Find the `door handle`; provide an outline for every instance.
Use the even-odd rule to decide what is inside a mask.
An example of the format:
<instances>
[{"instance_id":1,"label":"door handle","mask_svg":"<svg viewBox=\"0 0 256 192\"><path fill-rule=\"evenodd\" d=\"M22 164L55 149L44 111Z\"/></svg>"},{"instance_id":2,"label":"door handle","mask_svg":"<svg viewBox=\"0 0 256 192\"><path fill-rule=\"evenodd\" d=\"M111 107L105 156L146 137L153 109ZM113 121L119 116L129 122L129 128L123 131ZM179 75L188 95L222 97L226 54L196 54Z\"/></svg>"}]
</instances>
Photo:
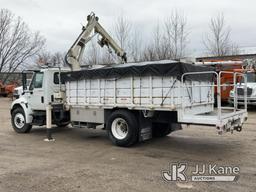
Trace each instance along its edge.
<instances>
[{"instance_id":1,"label":"door handle","mask_svg":"<svg viewBox=\"0 0 256 192\"><path fill-rule=\"evenodd\" d=\"M41 103L44 103L44 97L42 95L41 99Z\"/></svg>"}]
</instances>

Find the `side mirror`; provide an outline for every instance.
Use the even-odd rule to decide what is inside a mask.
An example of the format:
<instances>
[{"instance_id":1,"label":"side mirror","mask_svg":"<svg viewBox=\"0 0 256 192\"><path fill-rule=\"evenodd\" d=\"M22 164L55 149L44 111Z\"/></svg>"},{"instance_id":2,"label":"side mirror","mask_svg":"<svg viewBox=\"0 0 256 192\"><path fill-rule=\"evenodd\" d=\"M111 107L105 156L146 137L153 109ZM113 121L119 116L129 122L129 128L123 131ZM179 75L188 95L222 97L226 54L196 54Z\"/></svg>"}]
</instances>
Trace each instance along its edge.
<instances>
[{"instance_id":1,"label":"side mirror","mask_svg":"<svg viewBox=\"0 0 256 192\"><path fill-rule=\"evenodd\" d=\"M22 73L22 79L23 93L26 89L27 91L27 77L26 73Z\"/></svg>"}]
</instances>

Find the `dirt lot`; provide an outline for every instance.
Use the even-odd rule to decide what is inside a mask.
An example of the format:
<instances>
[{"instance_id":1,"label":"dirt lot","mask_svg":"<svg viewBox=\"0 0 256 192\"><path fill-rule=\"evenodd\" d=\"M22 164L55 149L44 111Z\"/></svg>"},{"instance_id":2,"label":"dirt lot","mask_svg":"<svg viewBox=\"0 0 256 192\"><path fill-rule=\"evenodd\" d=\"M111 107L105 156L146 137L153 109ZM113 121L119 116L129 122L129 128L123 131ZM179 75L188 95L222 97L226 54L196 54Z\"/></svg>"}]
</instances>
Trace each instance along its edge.
<instances>
[{"instance_id":1,"label":"dirt lot","mask_svg":"<svg viewBox=\"0 0 256 192\"><path fill-rule=\"evenodd\" d=\"M101 130L78 129L64 128L54 131L55 142L51 143L42 141L46 137L45 128L33 128L30 134L17 134L11 129L9 109L11 102L5 98L0 98L0 192L26 192L49 191L65 191L69 192L84 191L180 191L256 191L256 110L250 110L250 115L246 125L241 133L227 134L219 137L216 133L215 128L207 127L184 127L184 130L176 132L165 138L161 139L156 139L143 143L137 145L131 148L121 148L112 145L108 139L105 132ZM191 167L197 164L210 164L240 166L240 179L236 182L190 182L184 183L168 182L164 182L161 176L161 171L167 169L170 163L176 162L187 162Z\"/></svg>"}]
</instances>

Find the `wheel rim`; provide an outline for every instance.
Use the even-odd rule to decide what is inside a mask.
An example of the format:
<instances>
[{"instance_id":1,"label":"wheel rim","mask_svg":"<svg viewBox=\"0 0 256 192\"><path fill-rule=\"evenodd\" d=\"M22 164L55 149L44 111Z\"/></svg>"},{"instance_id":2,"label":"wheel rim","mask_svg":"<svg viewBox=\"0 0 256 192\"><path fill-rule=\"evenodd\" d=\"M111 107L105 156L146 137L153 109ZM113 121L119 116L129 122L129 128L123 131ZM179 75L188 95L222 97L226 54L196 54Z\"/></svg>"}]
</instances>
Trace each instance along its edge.
<instances>
[{"instance_id":1,"label":"wheel rim","mask_svg":"<svg viewBox=\"0 0 256 192\"><path fill-rule=\"evenodd\" d=\"M114 137L120 140L124 139L127 136L128 132L128 125L126 121L124 119L120 118L116 118L112 123L111 128L112 133Z\"/></svg>"},{"instance_id":2,"label":"wheel rim","mask_svg":"<svg viewBox=\"0 0 256 192\"><path fill-rule=\"evenodd\" d=\"M17 113L14 118L14 122L15 126L19 129L22 129L24 127L25 123L25 119L23 114L21 113Z\"/></svg>"}]
</instances>

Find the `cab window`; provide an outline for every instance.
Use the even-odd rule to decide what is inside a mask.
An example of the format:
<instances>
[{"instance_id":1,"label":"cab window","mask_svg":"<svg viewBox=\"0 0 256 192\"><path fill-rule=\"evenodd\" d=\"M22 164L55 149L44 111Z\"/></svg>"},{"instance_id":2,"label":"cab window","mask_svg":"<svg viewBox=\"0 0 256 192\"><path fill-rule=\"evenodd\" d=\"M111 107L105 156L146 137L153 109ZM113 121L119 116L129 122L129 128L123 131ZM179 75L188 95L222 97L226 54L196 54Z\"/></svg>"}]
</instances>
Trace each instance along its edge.
<instances>
[{"instance_id":1,"label":"cab window","mask_svg":"<svg viewBox=\"0 0 256 192\"><path fill-rule=\"evenodd\" d=\"M61 84L65 84L65 80L64 82L63 78L61 78L61 75L59 78L59 72L55 72L54 75L54 84L59 84L59 79L60 77Z\"/></svg>"},{"instance_id":2,"label":"cab window","mask_svg":"<svg viewBox=\"0 0 256 192\"><path fill-rule=\"evenodd\" d=\"M34 74L32 81L30 85L30 88L28 89L33 90L35 88L42 88L43 84L43 76L44 76L42 72L38 72Z\"/></svg>"}]
</instances>

